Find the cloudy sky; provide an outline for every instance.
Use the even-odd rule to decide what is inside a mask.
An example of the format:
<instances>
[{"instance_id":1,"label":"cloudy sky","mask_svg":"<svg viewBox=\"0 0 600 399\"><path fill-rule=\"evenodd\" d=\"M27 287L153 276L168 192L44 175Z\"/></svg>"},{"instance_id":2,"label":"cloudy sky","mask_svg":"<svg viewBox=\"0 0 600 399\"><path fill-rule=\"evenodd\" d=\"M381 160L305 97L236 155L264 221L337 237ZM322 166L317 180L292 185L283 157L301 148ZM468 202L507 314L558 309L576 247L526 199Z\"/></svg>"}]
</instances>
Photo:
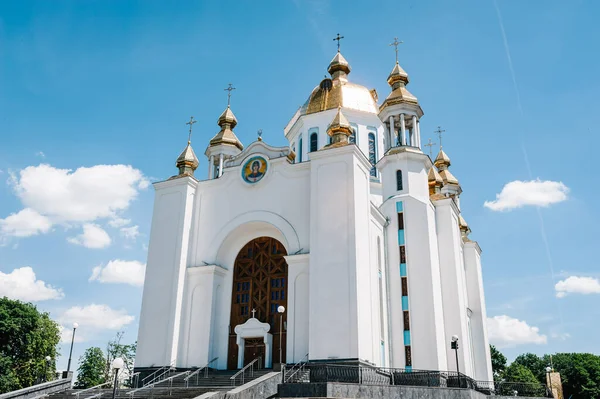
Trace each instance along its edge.
<instances>
[{"instance_id":1,"label":"cloudy sky","mask_svg":"<svg viewBox=\"0 0 600 399\"><path fill-rule=\"evenodd\" d=\"M426 115L421 121L423 140L439 141L432 132L440 124L446 131L443 143L464 191L461 199L462 211L482 249L490 339L511 358L525 351L540 353L571 351L600 352L597 332L600 327L600 274L595 250L598 188L594 181L593 155L600 144L598 57L590 44L600 37L597 21L600 3L589 1L462 0L457 2L405 0L366 2L298 0L257 2L143 1L30 1L0 2L0 294L35 303L63 325L66 342L73 322L79 322L74 358L91 345L103 346L118 331L125 331L124 341L136 339L153 199L152 183L175 174L174 162L187 140L186 122L192 114L198 121L192 141L199 155L218 129L215 121L226 105L225 86L234 83L232 107L239 121L236 133L246 145L254 140L260 128L267 143L284 146L283 127L322 78L335 51L334 35L343 34L342 51L353 69L349 80L377 89L380 99L390 91L385 81L394 64L393 37L401 39L400 62L411 78L409 89L419 98ZM68 345L64 344L58 368L66 368ZM207 162L203 157L197 176L206 176Z\"/></svg>"}]
</instances>

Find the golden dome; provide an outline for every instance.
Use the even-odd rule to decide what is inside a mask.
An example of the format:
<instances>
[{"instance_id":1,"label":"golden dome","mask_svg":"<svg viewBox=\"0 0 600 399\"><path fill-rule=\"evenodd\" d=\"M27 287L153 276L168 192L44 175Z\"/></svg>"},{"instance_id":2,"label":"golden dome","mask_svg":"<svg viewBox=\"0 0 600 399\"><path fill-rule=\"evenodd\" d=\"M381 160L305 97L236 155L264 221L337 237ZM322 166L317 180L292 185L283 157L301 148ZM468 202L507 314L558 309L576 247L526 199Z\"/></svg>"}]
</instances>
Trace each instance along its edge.
<instances>
[{"instance_id":1,"label":"golden dome","mask_svg":"<svg viewBox=\"0 0 600 399\"><path fill-rule=\"evenodd\" d=\"M451 164L450 159L446 153L441 149L440 150L434 161L434 165L439 168L443 166L444 167L449 167Z\"/></svg>"},{"instance_id":2,"label":"golden dome","mask_svg":"<svg viewBox=\"0 0 600 399\"><path fill-rule=\"evenodd\" d=\"M365 87L348 81L347 76L351 69L349 64L339 51L329 64L328 70L332 77L324 79L318 86L314 88L309 97L300 109L299 116L311 114L341 107L345 109L349 109L377 114L379 111L375 98L376 94Z\"/></svg>"},{"instance_id":3,"label":"golden dome","mask_svg":"<svg viewBox=\"0 0 600 399\"><path fill-rule=\"evenodd\" d=\"M408 74L401 68L397 62L396 63L392 71L388 77L388 83L391 87L392 86L397 82L404 82L404 84L408 84L409 82Z\"/></svg>"},{"instance_id":4,"label":"golden dome","mask_svg":"<svg viewBox=\"0 0 600 399\"><path fill-rule=\"evenodd\" d=\"M327 133L331 138L331 145L335 146L339 146L348 144L348 138L352 133L352 128L350 124L347 119L342 112L341 107L339 107L336 115L330 124L327 129Z\"/></svg>"},{"instance_id":5,"label":"golden dome","mask_svg":"<svg viewBox=\"0 0 600 399\"><path fill-rule=\"evenodd\" d=\"M351 68L348 62L339 51L338 51L330 63L328 68L328 72L333 76L337 72L341 71L345 74L350 74Z\"/></svg>"},{"instance_id":6,"label":"golden dome","mask_svg":"<svg viewBox=\"0 0 600 399\"><path fill-rule=\"evenodd\" d=\"M450 184L459 185L459 182L456 177L454 177L448 168L451 164L450 159L446 153L441 149L440 150L433 164L439 169L439 174L442 178L444 184Z\"/></svg>"},{"instance_id":7,"label":"golden dome","mask_svg":"<svg viewBox=\"0 0 600 399\"><path fill-rule=\"evenodd\" d=\"M209 144L210 146L227 145L231 145L243 150L243 145L237 137L232 130L237 124L237 120L235 116L231 110L229 105L226 110L222 113L218 120L218 124L222 129L211 139Z\"/></svg>"},{"instance_id":8,"label":"golden dome","mask_svg":"<svg viewBox=\"0 0 600 399\"><path fill-rule=\"evenodd\" d=\"M441 185L443 181L442 182L442 178L434 166L432 166L429 171L428 174L428 179L429 185Z\"/></svg>"},{"instance_id":9,"label":"golden dome","mask_svg":"<svg viewBox=\"0 0 600 399\"><path fill-rule=\"evenodd\" d=\"M179 170L179 175L192 175L193 177L193 172L198 168L199 162L193 150L189 141L186 147L176 160L176 165Z\"/></svg>"},{"instance_id":10,"label":"golden dome","mask_svg":"<svg viewBox=\"0 0 600 399\"><path fill-rule=\"evenodd\" d=\"M415 105L420 109L417 98L407 90L406 86L409 82L408 74L400 66L397 61L387 80L388 84L392 87L392 91L384 101L380 107L380 111L389 106L403 103L407 103Z\"/></svg>"}]
</instances>

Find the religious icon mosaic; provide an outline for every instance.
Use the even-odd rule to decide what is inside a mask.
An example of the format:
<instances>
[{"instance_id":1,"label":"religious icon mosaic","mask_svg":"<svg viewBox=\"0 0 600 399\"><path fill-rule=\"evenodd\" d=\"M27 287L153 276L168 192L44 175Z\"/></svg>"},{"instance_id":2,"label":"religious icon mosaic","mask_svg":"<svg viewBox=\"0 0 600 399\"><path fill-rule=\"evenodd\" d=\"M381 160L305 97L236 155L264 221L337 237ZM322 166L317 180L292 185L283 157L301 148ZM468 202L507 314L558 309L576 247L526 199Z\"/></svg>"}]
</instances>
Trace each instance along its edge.
<instances>
[{"instance_id":1,"label":"religious icon mosaic","mask_svg":"<svg viewBox=\"0 0 600 399\"><path fill-rule=\"evenodd\" d=\"M263 157L259 156L255 156L246 161L242 168L242 177L246 182L251 184L255 183L259 181L263 178L267 171L267 161Z\"/></svg>"}]
</instances>

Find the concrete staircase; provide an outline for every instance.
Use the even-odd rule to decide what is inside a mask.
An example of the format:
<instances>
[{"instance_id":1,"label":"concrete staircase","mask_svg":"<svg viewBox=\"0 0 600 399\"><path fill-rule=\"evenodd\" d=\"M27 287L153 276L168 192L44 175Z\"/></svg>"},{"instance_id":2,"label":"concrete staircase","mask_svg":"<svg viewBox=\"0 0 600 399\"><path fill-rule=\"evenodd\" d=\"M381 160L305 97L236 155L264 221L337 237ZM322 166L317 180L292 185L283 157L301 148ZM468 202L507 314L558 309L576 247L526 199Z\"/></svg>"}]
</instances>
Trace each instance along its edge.
<instances>
[{"instance_id":1,"label":"concrete staircase","mask_svg":"<svg viewBox=\"0 0 600 399\"><path fill-rule=\"evenodd\" d=\"M266 369L256 371L251 375L246 374L243 381L238 377L233 385L231 378L237 371L210 371L206 377L203 372L186 380L185 379L189 373L174 370L164 375L161 381L156 382L151 386L147 386L140 389L118 389L115 397L119 399L153 399L166 398L189 399L194 398L208 392L226 392L254 380L273 371ZM112 399L112 389L98 389L79 394L78 399ZM77 390L70 390L49 395L49 399L76 399Z\"/></svg>"}]
</instances>

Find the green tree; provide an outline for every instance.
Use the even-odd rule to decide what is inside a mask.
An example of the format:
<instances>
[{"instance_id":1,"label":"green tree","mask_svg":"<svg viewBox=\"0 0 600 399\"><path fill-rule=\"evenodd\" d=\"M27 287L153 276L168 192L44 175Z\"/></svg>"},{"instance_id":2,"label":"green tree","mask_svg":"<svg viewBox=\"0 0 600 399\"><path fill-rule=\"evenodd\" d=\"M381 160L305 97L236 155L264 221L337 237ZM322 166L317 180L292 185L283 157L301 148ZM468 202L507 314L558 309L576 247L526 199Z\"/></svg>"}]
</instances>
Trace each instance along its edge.
<instances>
[{"instance_id":1,"label":"green tree","mask_svg":"<svg viewBox=\"0 0 600 399\"><path fill-rule=\"evenodd\" d=\"M513 362L524 366L529 369L536 378L538 382L545 384L546 382L546 367L550 364L542 357L540 357L532 353L526 353L518 356Z\"/></svg>"},{"instance_id":2,"label":"green tree","mask_svg":"<svg viewBox=\"0 0 600 399\"><path fill-rule=\"evenodd\" d=\"M125 385L131 387L132 383L131 378L133 371L137 342L130 344L121 344L121 340L125 332L118 332L115 338L108 343L107 348L107 353L105 367L105 377L107 381L112 381L111 377L113 372L111 369L111 364L114 359L118 357L122 358L124 361L124 369L120 371L122 376L121 381L124 381Z\"/></svg>"},{"instance_id":3,"label":"green tree","mask_svg":"<svg viewBox=\"0 0 600 399\"><path fill-rule=\"evenodd\" d=\"M50 379L55 371L55 360L57 356L57 347L60 340L60 332L58 324L49 318L48 313L42 313L32 304L10 299L3 297L0 301L0 393L6 392L30 386L42 381ZM48 364L45 359L47 355L53 360Z\"/></svg>"},{"instance_id":4,"label":"green tree","mask_svg":"<svg viewBox=\"0 0 600 399\"><path fill-rule=\"evenodd\" d=\"M502 374L506 368L507 360L505 356L493 345L490 345L490 349L492 366L494 380L499 380Z\"/></svg>"},{"instance_id":5,"label":"green tree","mask_svg":"<svg viewBox=\"0 0 600 399\"><path fill-rule=\"evenodd\" d=\"M97 347L91 347L86 350L79 360L79 364L77 380L73 387L79 389L83 389L104 383L106 381L104 372L105 370L106 359L101 349Z\"/></svg>"},{"instance_id":6,"label":"green tree","mask_svg":"<svg viewBox=\"0 0 600 399\"><path fill-rule=\"evenodd\" d=\"M536 377L528 367L516 362L512 362L505 370L502 376L502 380L499 384L499 392L501 395L512 396L514 391L519 392L521 396L544 396L545 392L545 386L539 383Z\"/></svg>"},{"instance_id":7,"label":"green tree","mask_svg":"<svg viewBox=\"0 0 600 399\"><path fill-rule=\"evenodd\" d=\"M554 370L560 372L565 399L571 397L581 399L595 399L600 398L600 356L587 353L558 353L552 356L552 362ZM550 364L550 356L546 355L543 360Z\"/></svg>"}]
</instances>

